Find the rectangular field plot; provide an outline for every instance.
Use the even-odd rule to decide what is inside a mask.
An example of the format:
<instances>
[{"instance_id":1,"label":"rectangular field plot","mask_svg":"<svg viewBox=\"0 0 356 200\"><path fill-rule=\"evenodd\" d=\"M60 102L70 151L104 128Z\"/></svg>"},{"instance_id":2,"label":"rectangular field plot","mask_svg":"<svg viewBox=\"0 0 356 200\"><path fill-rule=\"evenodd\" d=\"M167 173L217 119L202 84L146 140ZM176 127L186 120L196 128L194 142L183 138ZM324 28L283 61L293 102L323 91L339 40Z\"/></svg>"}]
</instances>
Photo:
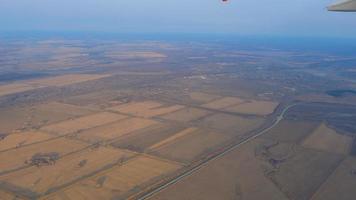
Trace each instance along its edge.
<instances>
[{"instance_id":1,"label":"rectangular field plot","mask_svg":"<svg viewBox=\"0 0 356 200\"><path fill-rule=\"evenodd\" d=\"M161 118L174 121L184 122L188 122L196 120L208 115L212 113L210 112L202 109L192 108L185 108L169 114L161 116Z\"/></svg>"},{"instance_id":2,"label":"rectangular field plot","mask_svg":"<svg viewBox=\"0 0 356 200\"><path fill-rule=\"evenodd\" d=\"M313 196L312 200L336 200L334 199L343 200L350 200L355 198L356 194L355 186L356 184L356 177L355 173L356 165L356 157L349 157L343 161L333 173L324 183L319 189Z\"/></svg>"},{"instance_id":3,"label":"rectangular field plot","mask_svg":"<svg viewBox=\"0 0 356 200\"><path fill-rule=\"evenodd\" d=\"M310 122L304 121L300 121L284 120L279 123L279 124L262 136L262 137L271 139L283 142L288 142L297 143L301 142L301 141L315 130L319 125L319 123Z\"/></svg>"},{"instance_id":4,"label":"rectangular field plot","mask_svg":"<svg viewBox=\"0 0 356 200\"><path fill-rule=\"evenodd\" d=\"M155 125L135 131L114 141L111 145L115 147L132 150L133 151L143 152L150 148L150 147L171 136L184 129L184 127L179 126L175 126L168 124L160 124L162 123Z\"/></svg>"},{"instance_id":5,"label":"rectangular field plot","mask_svg":"<svg viewBox=\"0 0 356 200\"><path fill-rule=\"evenodd\" d=\"M47 78L38 79L24 82L25 83L32 86L64 86L73 84L78 83L94 80L101 79L99 78L104 78L109 76L111 75L104 75L86 74L68 74L70 75L65 75Z\"/></svg>"},{"instance_id":6,"label":"rectangular field plot","mask_svg":"<svg viewBox=\"0 0 356 200\"><path fill-rule=\"evenodd\" d=\"M142 102L134 102L125 104L110 108L110 110L112 110L127 114L133 115L141 117L151 117L165 114L173 112L178 110L184 108L184 106L178 105L167 106L155 101L146 101Z\"/></svg>"},{"instance_id":7,"label":"rectangular field plot","mask_svg":"<svg viewBox=\"0 0 356 200\"><path fill-rule=\"evenodd\" d=\"M64 157L58 160L54 163L50 165L44 165L40 167L34 166L20 170L15 172L0 176L1 185L9 190L13 190L30 198L34 198L41 194L54 191L61 187L66 186L72 182L81 178L84 178L97 172L122 163L130 158L132 154L120 150L102 147L98 147L96 148L89 148L84 150Z\"/></svg>"},{"instance_id":8,"label":"rectangular field plot","mask_svg":"<svg viewBox=\"0 0 356 200\"><path fill-rule=\"evenodd\" d=\"M326 179L328 178L337 167L343 159L343 155L333 154L327 153L319 151L315 151L310 149L306 149L299 147L293 155L285 160L278 164L277 170L269 174L271 179L280 189L284 193L291 199L310 199L312 196Z\"/></svg>"},{"instance_id":9,"label":"rectangular field plot","mask_svg":"<svg viewBox=\"0 0 356 200\"><path fill-rule=\"evenodd\" d=\"M201 106L213 109L222 109L231 106L240 104L244 102L244 100L239 98L233 97L224 97L224 98L213 101L206 104L204 104Z\"/></svg>"},{"instance_id":10,"label":"rectangular field plot","mask_svg":"<svg viewBox=\"0 0 356 200\"><path fill-rule=\"evenodd\" d=\"M275 200L285 200L289 199L265 176L264 168L260 166L264 163L255 156L255 150L259 140L256 139L227 154L220 158L212 161L200 169L190 176L186 177L178 182L148 199L153 200L205 200L245 199L258 200L262 199Z\"/></svg>"},{"instance_id":11,"label":"rectangular field plot","mask_svg":"<svg viewBox=\"0 0 356 200\"><path fill-rule=\"evenodd\" d=\"M349 136L343 135L338 133L334 130L328 127L324 124L322 124L308 137L303 141L302 145L305 147L316 149L324 151L333 153L348 154L351 148L353 138Z\"/></svg>"},{"instance_id":12,"label":"rectangular field plot","mask_svg":"<svg viewBox=\"0 0 356 200\"><path fill-rule=\"evenodd\" d=\"M47 140L54 137L53 135L48 134L37 131L26 131L28 132L23 132L10 134L6 136L1 140L0 141L0 152L6 150L14 148L22 147L21 146L35 143Z\"/></svg>"},{"instance_id":13,"label":"rectangular field plot","mask_svg":"<svg viewBox=\"0 0 356 200\"><path fill-rule=\"evenodd\" d=\"M272 114L276 108L279 104L279 103L267 101L257 101L253 100L241 104L232 106L225 108L225 110L233 112L245 114L260 115L262 116Z\"/></svg>"},{"instance_id":14,"label":"rectangular field plot","mask_svg":"<svg viewBox=\"0 0 356 200\"><path fill-rule=\"evenodd\" d=\"M33 106L20 107L6 108L0 109L0 132L8 133L16 130L29 129L37 128L44 125L84 115L91 113L92 111L76 106L54 102L49 103Z\"/></svg>"},{"instance_id":15,"label":"rectangular field plot","mask_svg":"<svg viewBox=\"0 0 356 200\"><path fill-rule=\"evenodd\" d=\"M44 142L23 147L0 153L0 174L8 171L20 168L26 166L30 165L32 157L36 154L55 153L60 156L73 152L77 151L84 148L88 146L88 144L79 141L66 139L64 138L56 139Z\"/></svg>"},{"instance_id":16,"label":"rectangular field plot","mask_svg":"<svg viewBox=\"0 0 356 200\"><path fill-rule=\"evenodd\" d=\"M215 100L222 97L218 96L218 95L209 94L200 92L191 92L193 93L189 93L189 97L193 100L201 103L207 103L211 101Z\"/></svg>"},{"instance_id":17,"label":"rectangular field plot","mask_svg":"<svg viewBox=\"0 0 356 200\"><path fill-rule=\"evenodd\" d=\"M88 142L94 142L105 141L117 138L138 130L154 125L155 125L159 122L156 122L151 120L139 118L131 118L123 120L117 122L87 130L81 132L77 134L77 137L82 140L84 140Z\"/></svg>"},{"instance_id":18,"label":"rectangular field plot","mask_svg":"<svg viewBox=\"0 0 356 200\"><path fill-rule=\"evenodd\" d=\"M136 192L153 182L164 176L177 170L181 167L177 164L168 162L145 156L139 156L141 157L133 158L126 163L120 166L116 166L93 177L84 180L68 188L58 192L46 198L48 200L87 200L110 199L124 199L131 192Z\"/></svg>"},{"instance_id":19,"label":"rectangular field plot","mask_svg":"<svg viewBox=\"0 0 356 200\"><path fill-rule=\"evenodd\" d=\"M231 133L236 135L240 135L257 128L263 124L264 120L263 118L248 118L237 116L226 114L222 114L218 113L207 117L202 119L202 120L197 121L197 123L203 126L204 126L220 130L227 134Z\"/></svg>"},{"instance_id":20,"label":"rectangular field plot","mask_svg":"<svg viewBox=\"0 0 356 200\"><path fill-rule=\"evenodd\" d=\"M14 84L0 85L0 96L3 96L18 93L27 91L37 88L29 85L18 83L12 83Z\"/></svg>"},{"instance_id":21,"label":"rectangular field plot","mask_svg":"<svg viewBox=\"0 0 356 200\"><path fill-rule=\"evenodd\" d=\"M187 129L179 132L169 138L158 143L151 147L153 154L164 157L168 159L175 160L181 162L190 162L210 153L218 146L226 142L228 142L231 137L226 136L226 135L204 130L197 129L191 128Z\"/></svg>"},{"instance_id":22,"label":"rectangular field plot","mask_svg":"<svg viewBox=\"0 0 356 200\"><path fill-rule=\"evenodd\" d=\"M105 112L101 112L103 113L99 113L78 118L70 120L63 121L58 123L49 125L41 128L41 130L42 130L59 135L65 135L70 133L74 133L79 131L91 128L102 125L120 120L127 118L127 117L122 115L111 113Z\"/></svg>"}]
</instances>

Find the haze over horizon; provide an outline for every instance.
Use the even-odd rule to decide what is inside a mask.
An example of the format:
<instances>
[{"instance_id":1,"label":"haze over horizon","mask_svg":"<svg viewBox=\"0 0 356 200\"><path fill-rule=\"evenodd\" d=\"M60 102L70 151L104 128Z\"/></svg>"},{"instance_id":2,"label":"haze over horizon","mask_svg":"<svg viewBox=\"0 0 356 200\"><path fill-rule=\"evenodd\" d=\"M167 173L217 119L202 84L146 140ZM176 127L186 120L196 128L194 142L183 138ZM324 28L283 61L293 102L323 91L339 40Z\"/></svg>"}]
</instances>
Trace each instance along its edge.
<instances>
[{"instance_id":1,"label":"haze over horizon","mask_svg":"<svg viewBox=\"0 0 356 200\"><path fill-rule=\"evenodd\" d=\"M256 35L308 36L349 37L355 37L356 33L355 18L355 13L335 13L326 11L325 7L334 1L328 0L299 0L295 1L275 0L264 1L252 0L231 0L227 5L216 0L211 1L201 0L172 0L168 1L158 0L124 1L104 0L100 1L94 0L78 0L74 2L67 0L58 1L50 0L30 0L26 1L0 0L1 5L0 10L0 32L11 31L85 31L131 33L153 33L157 32L164 33L214 33Z\"/></svg>"}]
</instances>

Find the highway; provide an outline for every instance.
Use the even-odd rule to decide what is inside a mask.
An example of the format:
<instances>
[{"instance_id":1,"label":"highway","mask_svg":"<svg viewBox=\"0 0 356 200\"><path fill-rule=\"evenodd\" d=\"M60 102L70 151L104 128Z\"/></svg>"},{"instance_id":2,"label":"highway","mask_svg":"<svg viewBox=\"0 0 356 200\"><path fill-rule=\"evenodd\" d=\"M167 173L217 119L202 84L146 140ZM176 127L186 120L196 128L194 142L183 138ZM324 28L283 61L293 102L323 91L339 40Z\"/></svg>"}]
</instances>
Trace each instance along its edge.
<instances>
[{"instance_id":1,"label":"highway","mask_svg":"<svg viewBox=\"0 0 356 200\"><path fill-rule=\"evenodd\" d=\"M181 180L190 176L211 162L218 159L231 152L243 145L260 136L264 134L273 128L281 122L284 118L285 113L291 108L298 104L295 103L287 106L281 110L280 114L275 117L274 121L271 125L256 133L244 140L226 149L220 153L215 155L196 166L186 171L168 182L143 195L140 197L136 199L139 200L145 200L151 197L169 187L175 184Z\"/></svg>"}]
</instances>

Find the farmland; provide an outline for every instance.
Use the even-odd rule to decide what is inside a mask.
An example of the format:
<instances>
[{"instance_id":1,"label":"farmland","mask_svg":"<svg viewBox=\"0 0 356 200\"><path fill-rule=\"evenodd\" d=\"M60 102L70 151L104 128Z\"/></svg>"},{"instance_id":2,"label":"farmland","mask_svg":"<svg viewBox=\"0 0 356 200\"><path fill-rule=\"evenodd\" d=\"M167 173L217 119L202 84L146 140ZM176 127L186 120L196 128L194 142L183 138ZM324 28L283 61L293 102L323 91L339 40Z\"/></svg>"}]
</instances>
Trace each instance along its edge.
<instances>
[{"instance_id":1,"label":"farmland","mask_svg":"<svg viewBox=\"0 0 356 200\"><path fill-rule=\"evenodd\" d=\"M148 199L163 200L270 199L283 200L306 199L333 199L348 200L354 198L356 137L354 97L348 92L342 95L335 95L329 91L355 91L356 87L350 71L356 64L352 56L328 55L321 52L302 52L284 47L264 47L248 48L243 45L217 40L213 44L203 40L189 41L182 40L132 41L124 39L94 39L89 37L75 40L57 39L0 40L0 80L0 199L39 199L44 200L93 199ZM347 68L340 64L345 60L351 63ZM326 66L319 69L320 59ZM5 48L10 48L12 53L6 53Z\"/></svg>"}]
</instances>

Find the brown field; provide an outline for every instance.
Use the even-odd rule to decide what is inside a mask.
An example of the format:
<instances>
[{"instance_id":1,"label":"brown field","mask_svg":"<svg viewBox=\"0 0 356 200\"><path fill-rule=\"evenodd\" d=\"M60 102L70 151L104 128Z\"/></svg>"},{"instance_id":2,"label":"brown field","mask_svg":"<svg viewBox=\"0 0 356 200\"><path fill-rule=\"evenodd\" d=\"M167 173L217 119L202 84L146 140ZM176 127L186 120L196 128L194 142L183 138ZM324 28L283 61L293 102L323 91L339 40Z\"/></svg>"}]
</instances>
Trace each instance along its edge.
<instances>
[{"instance_id":1,"label":"brown field","mask_svg":"<svg viewBox=\"0 0 356 200\"><path fill-rule=\"evenodd\" d=\"M0 199L3 200L20 200L24 199L17 196L15 196L15 195L5 191L0 190Z\"/></svg>"},{"instance_id":2,"label":"brown field","mask_svg":"<svg viewBox=\"0 0 356 200\"><path fill-rule=\"evenodd\" d=\"M162 104L158 102L152 101L145 101L143 102L134 102L125 104L110 108L110 110L117 111L122 113L129 114L141 117L151 117L165 114L173 112L181 109L185 107L184 106L178 105L169 106L165 106Z\"/></svg>"},{"instance_id":3,"label":"brown field","mask_svg":"<svg viewBox=\"0 0 356 200\"><path fill-rule=\"evenodd\" d=\"M161 116L161 118L169 120L184 122L189 122L201 118L210 114L211 112L205 110L194 108L184 108L186 109L179 110L175 112L171 113Z\"/></svg>"},{"instance_id":4,"label":"brown field","mask_svg":"<svg viewBox=\"0 0 356 200\"><path fill-rule=\"evenodd\" d=\"M312 134L303 141L302 145L305 147L312 148L324 151L333 153L348 154L350 150L353 138L349 136L339 134L334 130L328 127L324 124L321 124Z\"/></svg>"},{"instance_id":5,"label":"brown field","mask_svg":"<svg viewBox=\"0 0 356 200\"><path fill-rule=\"evenodd\" d=\"M224 97L224 98L213 101L206 104L204 104L201 106L213 109L221 109L234 105L240 104L244 102L244 100L239 98L233 97Z\"/></svg>"},{"instance_id":6,"label":"brown field","mask_svg":"<svg viewBox=\"0 0 356 200\"><path fill-rule=\"evenodd\" d=\"M315 130L319 125L319 123L303 121L299 121L283 120L276 126L265 134L263 136L264 138L268 138L282 142L288 142L297 143L301 142L301 141Z\"/></svg>"},{"instance_id":7,"label":"brown field","mask_svg":"<svg viewBox=\"0 0 356 200\"><path fill-rule=\"evenodd\" d=\"M19 191L24 190L24 192L29 191L32 193L37 195L46 193L53 189L63 186L85 176L91 175L99 170L103 170L106 167L110 167L123 162L128 159L133 154L115 149L101 147L96 148L90 148L65 157L56 161L56 163L52 165L38 167L34 166L8 174L0 176L0 180L7 185L11 185L12 189Z\"/></svg>"},{"instance_id":8,"label":"brown field","mask_svg":"<svg viewBox=\"0 0 356 200\"><path fill-rule=\"evenodd\" d=\"M91 93L73 96L65 99L64 102L75 105L84 106L82 105L92 108L96 109L101 108L106 108L112 106L111 104L112 100L116 98L119 94L119 92L114 90L106 90L102 91L94 92ZM120 103L122 102L116 101L116 103Z\"/></svg>"},{"instance_id":9,"label":"brown field","mask_svg":"<svg viewBox=\"0 0 356 200\"><path fill-rule=\"evenodd\" d=\"M18 93L23 92L37 88L29 85L18 83L12 83L14 84L0 85L0 96L3 96Z\"/></svg>"},{"instance_id":10,"label":"brown field","mask_svg":"<svg viewBox=\"0 0 356 200\"><path fill-rule=\"evenodd\" d=\"M155 158L143 156L138 157L130 160L123 165L114 167L113 168L98 174L93 177L84 180L64 190L58 192L44 199L53 200L87 200L110 199L120 199L124 196L133 191L136 192L143 186L153 182L159 178L175 171L181 167L177 164L159 160Z\"/></svg>"},{"instance_id":11,"label":"brown field","mask_svg":"<svg viewBox=\"0 0 356 200\"><path fill-rule=\"evenodd\" d=\"M26 131L28 132L23 132L10 134L5 137L4 139L0 140L0 152L6 150L19 147L30 144L35 143L42 141L49 140L47 139L53 138L53 135L48 134L37 131Z\"/></svg>"},{"instance_id":12,"label":"brown field","mask_svg":"<svg viewBox=\"0 0 356 200\"><path fill-rule=\"evenodd\" d=\"M134 131L139 130L156 124L159 123L151 120L139 118L130 118L106 125L83 131L77 134L77 137L83 140L90 142L97 142L110 140L115 139L130 133Z\"/></svg>"},{"instance_id":13,"label":"brown field","mask_svg":"<svg viewBox=\"0 0 356 200\"><path fill-rule=\"evenodd\" d=\"M184 127L179 126L175 126L168 124L164 124L160 123L155 125L140 129L122 137L117 140L114 141L111 145L115 147L126 149L129 149L135 151L142 152L146 150L153 145L167 138L184 129Z\"/></svg>"},{"instance_id":14,"label":"brown field","mask_svg":"<svg viewBox=\"0 0 356 200\"><path fill-rule=\"evenodd\" d=\"M120 120L127 118L127 117L122 115L106 112L100 112L102 113L98 113L70 120L68 120L53 124L43 127L40 129L42 130L53 133L59 135L63 135L71 133L74 133L83 130L106 124Z\"/></svg>"},{"instance_id":15,"label":"brown field","mask_svg":"<svg viewBox=\"0 0 356 200\"><path fill-rule=\"evenodd\" d=\"M260 160L255 157L255 148L259 140L255 140L252 142L248 143L218 159L211 162L192 175L184 179L150 198L152 200L214 200L223 199L230 200L234 199L238 200L247 199L259 199L288 200L269 179L264 175L264 171L261 165L263 164Z\"/></svg>"},{"instance_id":16,"label":"brown field","mask_svg":"<svg viewBox=\"0 0 356 200\"><path fill-rule=\"evenodd\" d=\"M193 93L189 93L190 98L195 101L197 101L201 103L207 103L209 102L217 99L221 97L217 95L210 94L199 92L191 92Z\"/></svg>"},{"instance_id":17,"label":"brown field","mask_svg":"<svg viewBox=\"0 0 356 200\"><path fill-rule=\"evenodd\" d=\"M79 141L66 139L64 138L60 138L58 139L52 140L19 148L4 152L0 153L0 173L2 173L13 169L17 169L21 167L26 166L26 161L28 161L37 153L47 153L56 152L61 156L69 153L77 151L84 148L88 146L88 144Z\"/></svg>"},{"instance_id":18,"label":"brown field","mask_svg":"<svg viewBox=\"0 0 356 200\"><path fill-rule=\"evenodd\" d=\"M20 107L8 108L0 109L1 114L0 117L0 132L8 133L17 130L38 128L40 126L46 125L46 124L60 121L79 116L85 115L91 113L92 111L87 109L76 106L54 102L49 103L33 106Z\"/></svg>"},{"instance_id":19,"label":"brown field","mask_svg":"<svg viewBox=\"0 0 356 200\"><path fill-rule=\"evenodd\" d=\"M47 78L38 79L34 80L26 81L25 83L27 84L35 87L40 86L65 86L78 83L99 79L111 76L109 75L81 74L68 74L70 75L65 75Z\"/></svg>"},{"instance_id":20,"label":"brown field","mask_svg":"<svg viewBox=\"0 0 356 200\"><path fill-rule=\"evenodd\" d=\"M232 106L226 108L224 109L228 111L235 112L244 114L263 115L268 115L273 113L276 108L279 104L279 103L267 101L253 101L255 100L247 102L241 104Z\"/></svg>"},{"instance_id":21,"label":"brown field","mask_svg":"<svg viewBox=\"0 0 356 200\"><path fill-rule=\"evenodd\" d=\"M213 151L218 146L226 142L231 138L228 136L210 131L200 130L195 130L191 128L188 128L189 131L182 131L176 134L179 134L165 140L160 143L156 144L157 149L151 150L153 154L164 157L168 159L175 160L179 162L190 162L200 158L205 155Z\"/></svg>"},{"instance_id":22,"label":"brown field","mask_svg":"<svg viewBox=\"0 0 356 200\"><path fill-rule=\"evenodd\" d=\"M312 200L336 200L334 199L343 200L350 200L355 198L356 194L355 186L356 184L355 172L356 166L356 157L348 157L343 161L333 173L319 189L313 196Z\"/></svg>"},{"instance_id":23,"label":"brown field","mask_svg":"<svg viewBox=\"0 0 356 200\"><path fill-rule=\"evenodd\" d=\"M207 127L216 129L221 130L225 133L231 133L239 135L255 129L263 124L264 120L263 118L245 118L243 117L226 114L222 114L218 113L207 117L199 121L198 123L202 125Z\"/></svg>"},{"instance_id":24,"label":"brown field","mask_svg":"<svg viewBox=\"0 0 356 200\"><path fill-rule=\"evenodd\" d=\"M316 191L321 185L336 168L339 164L343 158L342 156L335 154L326 153L309 149L305 149L301 147L298 147L292 156L285 160L283 160L278 164L278 168L268 174L271 179L280 189L283 192L291 199L309 199Z\"/></svg>"}]
</instances>

